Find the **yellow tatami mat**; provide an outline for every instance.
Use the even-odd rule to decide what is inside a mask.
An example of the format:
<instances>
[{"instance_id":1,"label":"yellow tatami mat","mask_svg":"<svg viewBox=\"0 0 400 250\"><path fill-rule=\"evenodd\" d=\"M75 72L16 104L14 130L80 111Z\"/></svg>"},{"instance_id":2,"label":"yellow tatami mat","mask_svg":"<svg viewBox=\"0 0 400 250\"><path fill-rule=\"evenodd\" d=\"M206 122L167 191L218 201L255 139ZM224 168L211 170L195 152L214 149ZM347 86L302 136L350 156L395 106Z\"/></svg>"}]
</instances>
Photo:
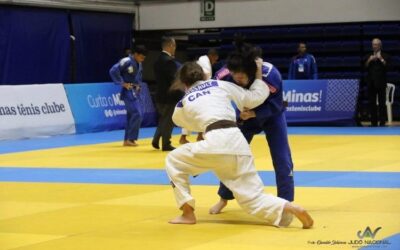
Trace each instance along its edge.
<instances>
[{"instance_id":1,"label":"yellow tatami mat","mask_svg":"<svg viewBox=\"0 0 400 250\"><path fill-rule=\"evenodd\" d=\"M218 200L216 185L210 186L203 175L194 180L200 183L191 187L197 205L196 209L198 225L171 225L166 222L179 214L170 186L163 182L163 170L166 153L151 148L149 139L139 140L140 147L122 147L120 142L116 142L38 150L15 153L0 154L0 173L12 179L0 178L0 250L18 249L23 250L164 250L217 250L300 249L358 249L366 245L366 240L374 240L378 249L400 249L400 192L398 179L400 169L400 136L369 136L353 135L343 136L291 135L289 139L295 166L296 202L306 208L314 218L315 224L314 229L306 230L300 229L300 224L297 220L288 228L278 228L267 226L251 216L244 213L233 200L221 215L208 215L208 208ZM272 166L268 148L264 137L260 135L255 137L251 145L256 159L256 167L267 181L267 185L272 185L273 177ZM268 186L265 191L275 194L276 186ZM136 182L150 176L157 176L149 182ZM109 178L115 180L109 184L100 184ZM173 136L173 144L177 145L178 136ZM123 183L125 174L129 175L126 179L134 181ZM52 183L53 173L57 175L56 183ZM91 179L92 175L100 175L100 179ZM69 179L79 183L67 183Z\"/></svg>"},{"instance_id":2,"label":"yellow tatami mat","mask_svg":"<svg viewBox=\"0 0 400 250\"><path fill-rule=\"evenodd\" d=\"M378 227L382 228L377 234L376 239L381 239L399 232L400 224L400 191L391 189L323 188L297 188L297 202L307 207L315 220L315 228L308 230L300 229L300 224L297 220L288 228L277 228L264 225L254 218L244 213L234 201L230 203L224 213L217 215L208 215L208 209L217 199L215 186L193 186L193 193L197 200L198 225L170 225L166 221L178 214L170 186L136 185L26 184L0 183L0 249L43 250L66 249L91 249L95 250L110 249L236 249L337 249L355 249L350 245L322 245L317 242L337 241L348 242L358 240L357 232L369 226L373 230ZM267 186L266 191L272 192L274 188Z\"/></svg>"},{"instance_id":3,"label":"yellow tatami mat","mask_svg":"<svg viewBox=\"0 0 400 250\"><path fill-rule=\"evenodd\" d=\"M400 171L400 136L316 136L290 135L290 142L294 164L296 170L304 170L323 171L327 170L340 171ZM48 167L55 168L59 167L70 168L129 168L152 169L163 169L166 153L152 148L150 144L150 139L139 140L140 147L122 147L120 142L58 148L0 155L0 166L11 167ZM273 170L267 144L264 136L259 135L254 137L251 147L256 159L256 167L260 170ZM173 136L173 144L178 146L178 136ZM192 142L196 136L191 136Z\"/></svg>"}]
</instances>

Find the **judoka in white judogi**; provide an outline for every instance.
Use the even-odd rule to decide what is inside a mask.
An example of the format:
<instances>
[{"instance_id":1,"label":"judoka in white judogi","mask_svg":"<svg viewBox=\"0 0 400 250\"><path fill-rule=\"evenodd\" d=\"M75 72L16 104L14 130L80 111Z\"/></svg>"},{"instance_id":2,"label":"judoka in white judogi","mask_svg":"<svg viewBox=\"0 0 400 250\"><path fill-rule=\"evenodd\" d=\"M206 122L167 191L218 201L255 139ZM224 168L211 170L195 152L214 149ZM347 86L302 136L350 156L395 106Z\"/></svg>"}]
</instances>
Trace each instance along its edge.
<instances>
[{"instance_id":1,"label":"judoka in white judogi","mask_svg":"<svg viewBox=\"0 0 400 250\"><path fill-rule=\"evenodd\" d=\"M245 211L260 218L269 224L277 226L288 226L292 219L292 214L284 212L284 208L288 201L269 194L265 194L263 184L254 166L254 160L249 145L240 131L237 127L219 128L213 125L222 122L236 124L236 114L231 102L235 103L239 110L246 108L251 109L263 103L269 94L269 88L262 80L256 79L248 91L229 82L213 80L195 82L187 91L185 96L176 106L173 116L173 120L176 125L186 128L192 131L205 132L203 141L183 145L168 154L166 161L166 169L172 185L178 207L184 211L184 215L169 222L176 223L194 224L196 220L193 213L193 219L185 220L185 212L187 208L194 210L195 206L195 201L190 192L189 181L189 175L194 176L212 170L217 176L233 193L237 201ZM199 67L196 63L185 63L189 69ZM186 70L183 66L181 74L189 74L194 72ZM210 132L207 127L215 127Z\"/></svg>"}]
</instances>

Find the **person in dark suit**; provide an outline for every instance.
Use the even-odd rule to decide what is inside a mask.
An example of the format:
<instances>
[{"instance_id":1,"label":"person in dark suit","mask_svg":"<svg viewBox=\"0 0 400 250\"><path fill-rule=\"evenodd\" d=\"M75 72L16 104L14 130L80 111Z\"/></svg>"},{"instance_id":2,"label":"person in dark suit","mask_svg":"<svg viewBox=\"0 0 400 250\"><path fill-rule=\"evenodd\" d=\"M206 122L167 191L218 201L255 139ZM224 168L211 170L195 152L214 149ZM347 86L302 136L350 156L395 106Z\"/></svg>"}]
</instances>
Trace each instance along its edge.
<instances>
[{"instance_id":1,"label":"person in dark suit","mask_svg":"<svg viewBox=\"0 0 400 250\"><path fill-rule=\"evenodd\" d=\"M367 70L367 80L369 103L369 109L371 117L371 126L378 126L378 113L376 101L378 95L379 111L379 126L385 126L386 118L386 97L387 77L386 75L389 58L389 55L381 51L382 47L382 43L380 39L376 38L372 40L372 52L366 55L364 59L365 64L364 65Z\"/></svg>"},{"instance_id":2,"label":"person in dark suit","mask_svg":"<svg viewBox=\"0 0 400 250\"><path fill-rule=\"evenodd\" d=\"M155 99L157 110L159 114L159 119L158 126L152 140L152 146L157 149L160 149L159 143L160 137L162 140L162 151L171 151L175 149L171 144L171 136L174 125L172 118L175 106L182 96L182 92L178 91L171 91L170 88L175 79L178 67L174 60L176 45L175 39L170 37L162 37L162 51L154 65L154 71L156 82L156 97Z\"/></svg>"}]
</instances>

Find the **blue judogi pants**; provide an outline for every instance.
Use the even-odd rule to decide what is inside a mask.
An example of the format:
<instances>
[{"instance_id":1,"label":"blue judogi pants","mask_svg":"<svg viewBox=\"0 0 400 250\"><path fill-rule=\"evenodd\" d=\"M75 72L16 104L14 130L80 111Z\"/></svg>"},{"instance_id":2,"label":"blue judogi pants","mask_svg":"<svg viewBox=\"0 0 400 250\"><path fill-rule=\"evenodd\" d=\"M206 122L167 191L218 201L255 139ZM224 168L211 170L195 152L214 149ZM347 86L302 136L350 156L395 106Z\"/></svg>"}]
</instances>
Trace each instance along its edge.
<instances>
[{"instance_id":1,"label":"blue judogi pants","mask_svg":"<svg viewBox=\"0 0 400 250\"><path fill-rule=\"evenodd\" d=\"M255 119L252 119L245 122L240 128L246 139L250 144L254 135L258 134L264 130L269 147L276 178L277 190L277 196L292 202L294 199L294 189L293 168L293 164L288 140L286 119L284 113L268 118L263 127L259 126ZM221 198L228 200L234 199L232 192L221 182L218 193Z\"/></svg>"},{"instance_id":2,"label":"blue judogi pants","mask_svg":"<svg viewBox=\"0 0 400 250\"><path fill-rule=\"evenodd\" d=\"M120 98L124 101L126 110L127 110L127 121L125 129L125 133L124 140L136 140L138 139L139 131L142 120L142 111L140 103L138 99L137 98L133 98L130 96L126 96L122 98Z\"/></svg>"}]
</instances>

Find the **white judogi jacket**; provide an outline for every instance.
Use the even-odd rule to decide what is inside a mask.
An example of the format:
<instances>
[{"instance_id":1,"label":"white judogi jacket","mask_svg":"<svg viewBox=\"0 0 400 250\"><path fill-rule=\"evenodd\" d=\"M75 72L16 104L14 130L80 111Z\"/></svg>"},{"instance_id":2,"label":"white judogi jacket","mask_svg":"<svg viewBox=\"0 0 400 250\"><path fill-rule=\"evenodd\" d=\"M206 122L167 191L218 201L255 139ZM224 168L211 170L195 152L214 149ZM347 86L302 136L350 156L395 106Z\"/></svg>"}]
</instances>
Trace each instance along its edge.
<instances>
[{"instance_id":1,"label":"white judogi jacket","mask_svg":"<svg viewBox=\"0 0 400 250\"><path fill-rule=\"evenodd\" d=\"M218 80L198 81L189 89L181 101L176 105L172 119L176 125L192 131L204 132L207 126L219 120L228 120L236 122L236 114L231 102L232 100L241 112L245 108L252 109L263 103L269 95L269 89L266 83L261 80L256 79L248 91L232 83ZM242 134L238 128L230 128L226 129L221 129L213 130L205 134L205 140L194 144L192 151L195 153L214 154L222 154L251 155L250 147Z\"/></svg>"},{"instance_id":2,"label":"white judogi jacket","mask_svg":"<svg viewBox=\"0 0 400 250\"><path fill-rule=\"evenodd\" d=\"M211 78L212 74L212 66L209 57L206 55L204 55L198 58L197 64L198 64L202 67L203 71L206 76L205 80L206 79L209 80Z\"/></svg>"}]
</instances>

